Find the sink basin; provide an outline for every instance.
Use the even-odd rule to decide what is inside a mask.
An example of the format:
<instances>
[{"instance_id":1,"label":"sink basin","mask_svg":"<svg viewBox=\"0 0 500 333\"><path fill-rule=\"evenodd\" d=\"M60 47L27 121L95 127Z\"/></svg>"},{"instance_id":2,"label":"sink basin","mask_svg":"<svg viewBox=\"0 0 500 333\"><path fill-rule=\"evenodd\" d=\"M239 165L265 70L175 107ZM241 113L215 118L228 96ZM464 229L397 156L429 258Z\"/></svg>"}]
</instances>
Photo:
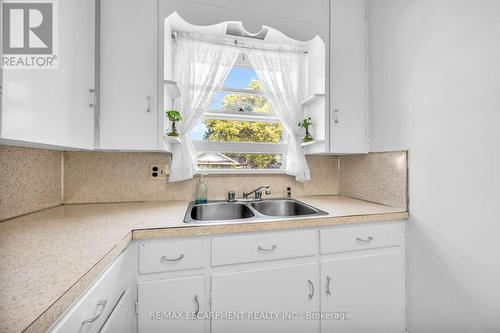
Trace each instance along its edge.
<instances>
[{"instance_id":1,"label":"sink basin","mask_svg":"<svg viewBox=\"0 0 500 333\"><path fill-rule=\"evenodd\" d=\"M263 215L272 216L297 216L318 214L318 211L309 206L297 201L291 200L271 200L265 201L255 202L251 204L253 208Z\"/></svg>"},{"instance_id":2,"label":"sink basin","mask_svg":"<svg viewBox=\"0 0 500 333\"><path fill-rule=\"evenodd\" d=\"M211 221L230 220L250 218L256 216L252 211L247 205L239 203L220 203L210 203L206 204L194 205L191 210L190 216L192 220L197 221Z\"/></svg>"},{"instance_id":3,"label":"sink basin","mask_svg":"<svg viewBox=\"0 0 500 333\"><path fill-rule=\"evenodd\" d=\"M251 201L251 199L246 199L242 201L229 202L223 201L212 201L205 204L198 204L191 202L188 206L184 220L185 223L202 224L211 224L232 223L253 222L275 220L285 220L289 218L304 216L316 216L325 215L329 214L325 212L301 202L293 199L270 199L259 201Z\"/></svg>"}]
</instances>

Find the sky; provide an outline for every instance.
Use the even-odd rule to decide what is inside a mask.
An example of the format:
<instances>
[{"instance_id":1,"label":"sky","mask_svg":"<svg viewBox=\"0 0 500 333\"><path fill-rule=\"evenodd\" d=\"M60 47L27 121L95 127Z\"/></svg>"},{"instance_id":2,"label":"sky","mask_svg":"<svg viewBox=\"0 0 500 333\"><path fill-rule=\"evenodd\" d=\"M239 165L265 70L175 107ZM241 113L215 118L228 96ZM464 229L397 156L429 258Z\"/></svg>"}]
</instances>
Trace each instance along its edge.
<instances>
[{"instance_id":1,"label":"sky","mask_svg":"<svg viewBox=\"0 0 500 333\"><path fill-rule=\"evenodd\" d=\"M252 68L240 67L233 67L229 73L225 81L223 86L226 87L236 88L240 89L247 88L251 80L257 77L255 72ZM191 139L196 140L202 140L204 134L206 129L201 120L195 126L191 132ZM222 92L217 94L212 103L210 108L215 110L222 109L222 100L224 96L228 94Z\"/></svg>"}]
</instances>

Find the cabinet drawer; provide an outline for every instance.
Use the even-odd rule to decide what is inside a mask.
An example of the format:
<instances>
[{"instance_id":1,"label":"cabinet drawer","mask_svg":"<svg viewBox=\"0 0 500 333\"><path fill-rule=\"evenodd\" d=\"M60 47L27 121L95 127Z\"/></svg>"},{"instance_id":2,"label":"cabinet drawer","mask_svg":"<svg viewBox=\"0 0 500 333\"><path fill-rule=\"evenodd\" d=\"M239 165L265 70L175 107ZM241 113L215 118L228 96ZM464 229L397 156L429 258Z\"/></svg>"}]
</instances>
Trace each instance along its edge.
<instances>
[{"instance_id":1,"label":"cabinet drawer","mask_svg":"<svg viewBox=\"0 0 500 333\"><path fill-rule=\"evenodd\" d=\"M400 223L395 224L376 226L366 226L350 228L338 228L323 230L320 231L320 250L321 254L358 250L391 246L403 245L404 240L403 225Z\"/></svg>"},{"instance_id":2,"label":"cabinet drawer","mask_svg":"<svg viewBox=\"0 0 500 333\"><path fill-rule=\"evenodd\" d=\"M207 266L209 262L209 248L208 241L204 239L198 239L194 240L176 240L160 242L139 243L139 270L140 274L149 273L171 271L175 270L199 268Z\"/></svg>"},{"instance_id":3,"label":"cabinet drawer","mask_svg":"<svg viewBox=\"0 0 500 333\"><path fill-rule=\"evenodd\" d=\"M212 265L216 266L219 265L261 261L314 255L316 247L317 231L313 230L305 231L283 232L257 235L241 236L214 238L212 241Z\"/></svg>"}]
</instances>

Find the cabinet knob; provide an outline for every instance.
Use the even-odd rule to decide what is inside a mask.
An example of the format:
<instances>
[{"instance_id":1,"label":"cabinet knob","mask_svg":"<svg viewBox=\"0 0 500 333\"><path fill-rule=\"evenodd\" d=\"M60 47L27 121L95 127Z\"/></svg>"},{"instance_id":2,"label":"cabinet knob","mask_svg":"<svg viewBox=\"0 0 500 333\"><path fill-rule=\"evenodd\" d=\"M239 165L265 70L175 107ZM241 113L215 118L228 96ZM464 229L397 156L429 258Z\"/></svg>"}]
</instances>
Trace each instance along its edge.
<instances>
[{"instance_id":1,"label":"cabinet knob","mask_svg":"<svg viewBox=\"0 0 500 333\"><path fill-rule=\"evenodd\" d=\"M275 251L277 249L277 245L272 245L271 248L265 248L259 245L257 248L258 251L261 252L265 252L267 253Z\"/></svg>"},{"instance_id":2,"label":"cabinet knob","mask_svg":"<svg viewBox=\"0 0 500 333\"><path fill-rule=\"evenodd\" d=\"M90 95L90 101L89 106L90 108L94 108L96 104L96 93L95 89L92 88L88 90Z\"/></svg>"},{"instance_id":3,"label":"cabinet knob","mask_svg":"<svg viewBox=\"0 0 500 333\"><path fill-rule=\"evenodd\" d=\"M314 287L314 285L312 281L310 280L308 280L308 283L310 291L308 295L308 298L311 300L313 297L315 292Z\"/></svg>"},{"instance_id":4,"label":"cabinet knob","mask_svg":"<svg viewBox=\"0 0 500 333\"><path fill-rule=\"evenodd\" d=\"M338 114L339 110L340 111L339 109L335 109L334 112L334 123L339 123Z\"/></svg>"},{"instance_id":5,"label":"cabinet knob","mask_svg":"<svg viewBox=\"0 0 500 333\"><path fill-rule=\"evenodd\" d=\"M177 262L183 259L184 258L184 254L182 254L178 257L173 259L169 259L168 257L164 256L161 257L161 261L164 262Z\"/></svg>"},{"instance_id":6,"label":"cabinet knob","mask_svg":"<svg viewBox=\"0 0 500 333\"><path fill-rule=\"evenodd\" d=\"M99 319L103 313L107 303L107 300L99 300L97 303L96 309L95 311L96 315L92 317L83 321L82 321L79 332L80 331L81 332L84 326L92 323Z\"/></svg>"},{"instance_id":7,"label":"cabinet knob","mask_svg":"<svg viewBox=\"0 0 500 333\"><path fill-rule=\"evenodd\" d=\"M370 243L373 239L374 238L370 236L365 239L358 237L356 237L357 242L360 244L365 244Z\"/></svg>"},{"instance_id":8,"label":"cabinet knob","mask_svg":"<svg viewBox=\"0 0 500 333\"><path fill-rule=\"evenodd\" d=\"M331 291L330 286L331 282L331 278L332 277L328 276L326 278L325 288L325 292L327 296L331 296Z\"/></svg>"},{"instance_id":9,"label":"cabinet knob","mask_svg":"<svg viewBox=\"0 0 500 333\"><path fill-rule=\"evenodd\" d=\"M194 313L196 317L199 314L200 310L200 306L199 302L198 297L199 296L195 295L193 300L195 305L195 311Z\"/></svg>"},{"instance_id":10,"label":"cabinet knob","mask_svg":"<svg viewBox=\"0 0 500 333\"><path fill-rule=\"evenodd\" d=\"M147 102L147 108L146 112L150 112L151 108L151 96L149 95L146 96Z\"/></svg>"}]
</instances>

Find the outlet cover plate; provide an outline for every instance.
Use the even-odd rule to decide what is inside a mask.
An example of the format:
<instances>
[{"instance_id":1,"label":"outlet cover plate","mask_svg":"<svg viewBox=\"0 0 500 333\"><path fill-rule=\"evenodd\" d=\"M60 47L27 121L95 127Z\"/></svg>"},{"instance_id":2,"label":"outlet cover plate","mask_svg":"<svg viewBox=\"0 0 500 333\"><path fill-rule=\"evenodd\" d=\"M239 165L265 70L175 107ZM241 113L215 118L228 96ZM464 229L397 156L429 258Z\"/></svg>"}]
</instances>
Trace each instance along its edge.
<instances>
[{"instance_id":1,"label":"outlet cover plate","mask_svg":"<svg viewBox=\"0 0 500 333\"><path fill-rule=\"evenodd\" d=\"M149 167L149 178L152 180L166 180L167 178L168 173L168 169L167 165L159 164L155 163L151 163Z\"/></svg>"}]
</instances>

